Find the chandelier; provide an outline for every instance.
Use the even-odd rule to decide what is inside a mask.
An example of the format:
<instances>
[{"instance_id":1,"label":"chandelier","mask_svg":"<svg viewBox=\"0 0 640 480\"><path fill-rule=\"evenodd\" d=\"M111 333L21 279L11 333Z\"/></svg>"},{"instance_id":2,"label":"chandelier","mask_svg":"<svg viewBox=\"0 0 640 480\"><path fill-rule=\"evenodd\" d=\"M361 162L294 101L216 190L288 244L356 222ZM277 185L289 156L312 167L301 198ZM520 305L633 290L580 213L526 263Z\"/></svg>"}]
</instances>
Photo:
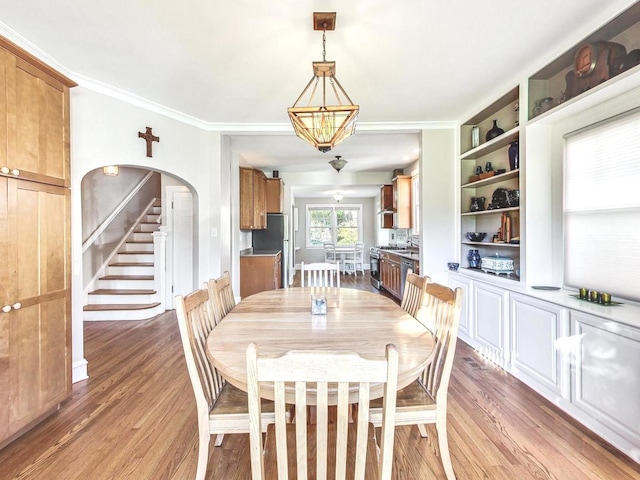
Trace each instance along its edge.
<instances>
[{"instance_id":1,"label":"chandelier","mask_svg":"<svg viewBox=\"0 0 640 480\"><path fill-rule=\"evenodd\" d=\"M359 111L359 106L354 104L338 81L335 75L335 61L326 61L326 30L335 30L336 12L314 12L314 30L323 30L323 61L313 62L313 76L292 107L288 108L288 113L296 135L309 143L322 152L326 153L355 132L357 118ZM314 104L314 98L317 93L321 94L321 105ZM327 98L328 93L331 98Z\"/></svg>"}]
</instances>

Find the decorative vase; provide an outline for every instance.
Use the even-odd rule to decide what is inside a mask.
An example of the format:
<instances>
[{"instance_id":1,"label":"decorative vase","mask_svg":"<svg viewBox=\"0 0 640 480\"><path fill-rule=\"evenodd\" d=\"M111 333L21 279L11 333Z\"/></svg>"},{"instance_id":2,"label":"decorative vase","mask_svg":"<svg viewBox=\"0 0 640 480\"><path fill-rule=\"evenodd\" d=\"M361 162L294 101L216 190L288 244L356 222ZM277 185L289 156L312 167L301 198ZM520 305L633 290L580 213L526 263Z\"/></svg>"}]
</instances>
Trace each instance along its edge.
<instances>
[{"instance_id":1,"label":"decorative vase","mask_svg":"<svg viewBox=\"0 0 640 480\"><path fill-rule=\"evenodd\" d=\"M519 168L519 141L515 141L510 144L508 149L509 163L511 171Z\"/></svg>"},{"instance_id":2,"label":"decorative vase","mask_svg":"<svg viewBox=\"0 0 640 480\"><path fill-rule=\"evenodd\" d=\"M504 130L497 126L497 120L493 120L493 125L491 129L487 132L486 137L485 137L487 142L488 141L504 133Z\"/></svg>"},{"instance_id":3,"label":"decorative vase","mask_svg":"<svg viewBox=\"0 0 640 480\"><path fill-rule=\"evenodd\" d=\"M476 269L480 267L481 262L481 258L478 250L476 249L470 249L468 253L467 258L469 264L469 268L473 268Z\"/></svg>"}]
</instances>

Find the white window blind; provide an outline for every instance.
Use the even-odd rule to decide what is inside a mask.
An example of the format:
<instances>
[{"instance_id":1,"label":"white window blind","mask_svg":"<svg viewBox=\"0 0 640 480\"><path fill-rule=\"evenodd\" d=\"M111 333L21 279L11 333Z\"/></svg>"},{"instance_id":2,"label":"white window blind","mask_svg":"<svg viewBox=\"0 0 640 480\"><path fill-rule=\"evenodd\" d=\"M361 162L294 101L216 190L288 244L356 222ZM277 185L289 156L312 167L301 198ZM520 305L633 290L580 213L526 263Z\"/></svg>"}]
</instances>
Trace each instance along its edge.
<instances>
[{"instance_id":1,"label":"white window blind","mask_svg":"<svg viewBox=\"0 0 640 480\"><path fill-rule=\"evenodd\" d=\"M640 111L636 110L568 135L565 140L564 201L564 233L565 285L578 288L582 287L610 293L615 296L640 301Z\"/></svg>"}]
</instances>

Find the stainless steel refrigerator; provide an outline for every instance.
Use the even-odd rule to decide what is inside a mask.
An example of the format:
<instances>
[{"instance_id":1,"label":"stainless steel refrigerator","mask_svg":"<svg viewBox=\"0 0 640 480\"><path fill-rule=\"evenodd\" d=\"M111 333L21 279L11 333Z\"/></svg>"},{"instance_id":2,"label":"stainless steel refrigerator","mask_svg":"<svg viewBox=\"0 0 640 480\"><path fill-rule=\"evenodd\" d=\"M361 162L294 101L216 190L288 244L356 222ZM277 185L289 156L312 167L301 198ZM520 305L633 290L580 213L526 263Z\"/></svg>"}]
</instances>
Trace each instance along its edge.
<instances>
[{"instance_id":1,"label":"stainless steel refrigerator","mask_svg":"<svg viewBox=\"0 0 640 480\"><path fill-rule=\"evenodd\" d=\"M283 288L288 288L289 250L289 228L288 215L284 214L267 214L267 228L263 230L252 230L252 246L254 251L266 251L281 250L281 265L282 279L281 284Z\"/></svg>"}]
</instances>

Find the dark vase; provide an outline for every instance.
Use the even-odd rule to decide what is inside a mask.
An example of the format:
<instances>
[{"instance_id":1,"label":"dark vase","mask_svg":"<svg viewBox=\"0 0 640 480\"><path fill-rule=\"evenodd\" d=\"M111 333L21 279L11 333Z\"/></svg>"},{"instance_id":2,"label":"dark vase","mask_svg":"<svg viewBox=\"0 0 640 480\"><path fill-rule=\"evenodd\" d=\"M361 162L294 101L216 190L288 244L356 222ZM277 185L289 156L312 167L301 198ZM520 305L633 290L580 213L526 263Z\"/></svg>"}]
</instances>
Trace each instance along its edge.
<instances>
[{"instance_id":1,"label":"dark vase","mask_svg":"<svg viewBox=\"0 0 640 480\"><path fill-rule=\"evenodd\" d=\"M480 267L481 259L479 252L477 249L470 249L467 256L468 261L469 265L469 268L473 268L476 269Z\"/></svg>"},{"instance_id":2,"label":"dark vase","mask_svg":"<svg viewBox=\"0 0 640 480\"><path fill-rule=\"evenodd\" d=\"M511 171L519 168L519 141L515 141L510 144L508 150L509 162Z\"/></svg>"},{"instance_id":3,"label":"dark vase","mask_svg":"<svg viewBox=\"0 0 640 480\"><path fill-rule=\"evenodd\" d=\"M485 137L487 142L488 141L504 133L504 130L497 126L497 120L493 120L493 125L491 129L487 132L486 137Z\"/></svg>"}]
</instances>

